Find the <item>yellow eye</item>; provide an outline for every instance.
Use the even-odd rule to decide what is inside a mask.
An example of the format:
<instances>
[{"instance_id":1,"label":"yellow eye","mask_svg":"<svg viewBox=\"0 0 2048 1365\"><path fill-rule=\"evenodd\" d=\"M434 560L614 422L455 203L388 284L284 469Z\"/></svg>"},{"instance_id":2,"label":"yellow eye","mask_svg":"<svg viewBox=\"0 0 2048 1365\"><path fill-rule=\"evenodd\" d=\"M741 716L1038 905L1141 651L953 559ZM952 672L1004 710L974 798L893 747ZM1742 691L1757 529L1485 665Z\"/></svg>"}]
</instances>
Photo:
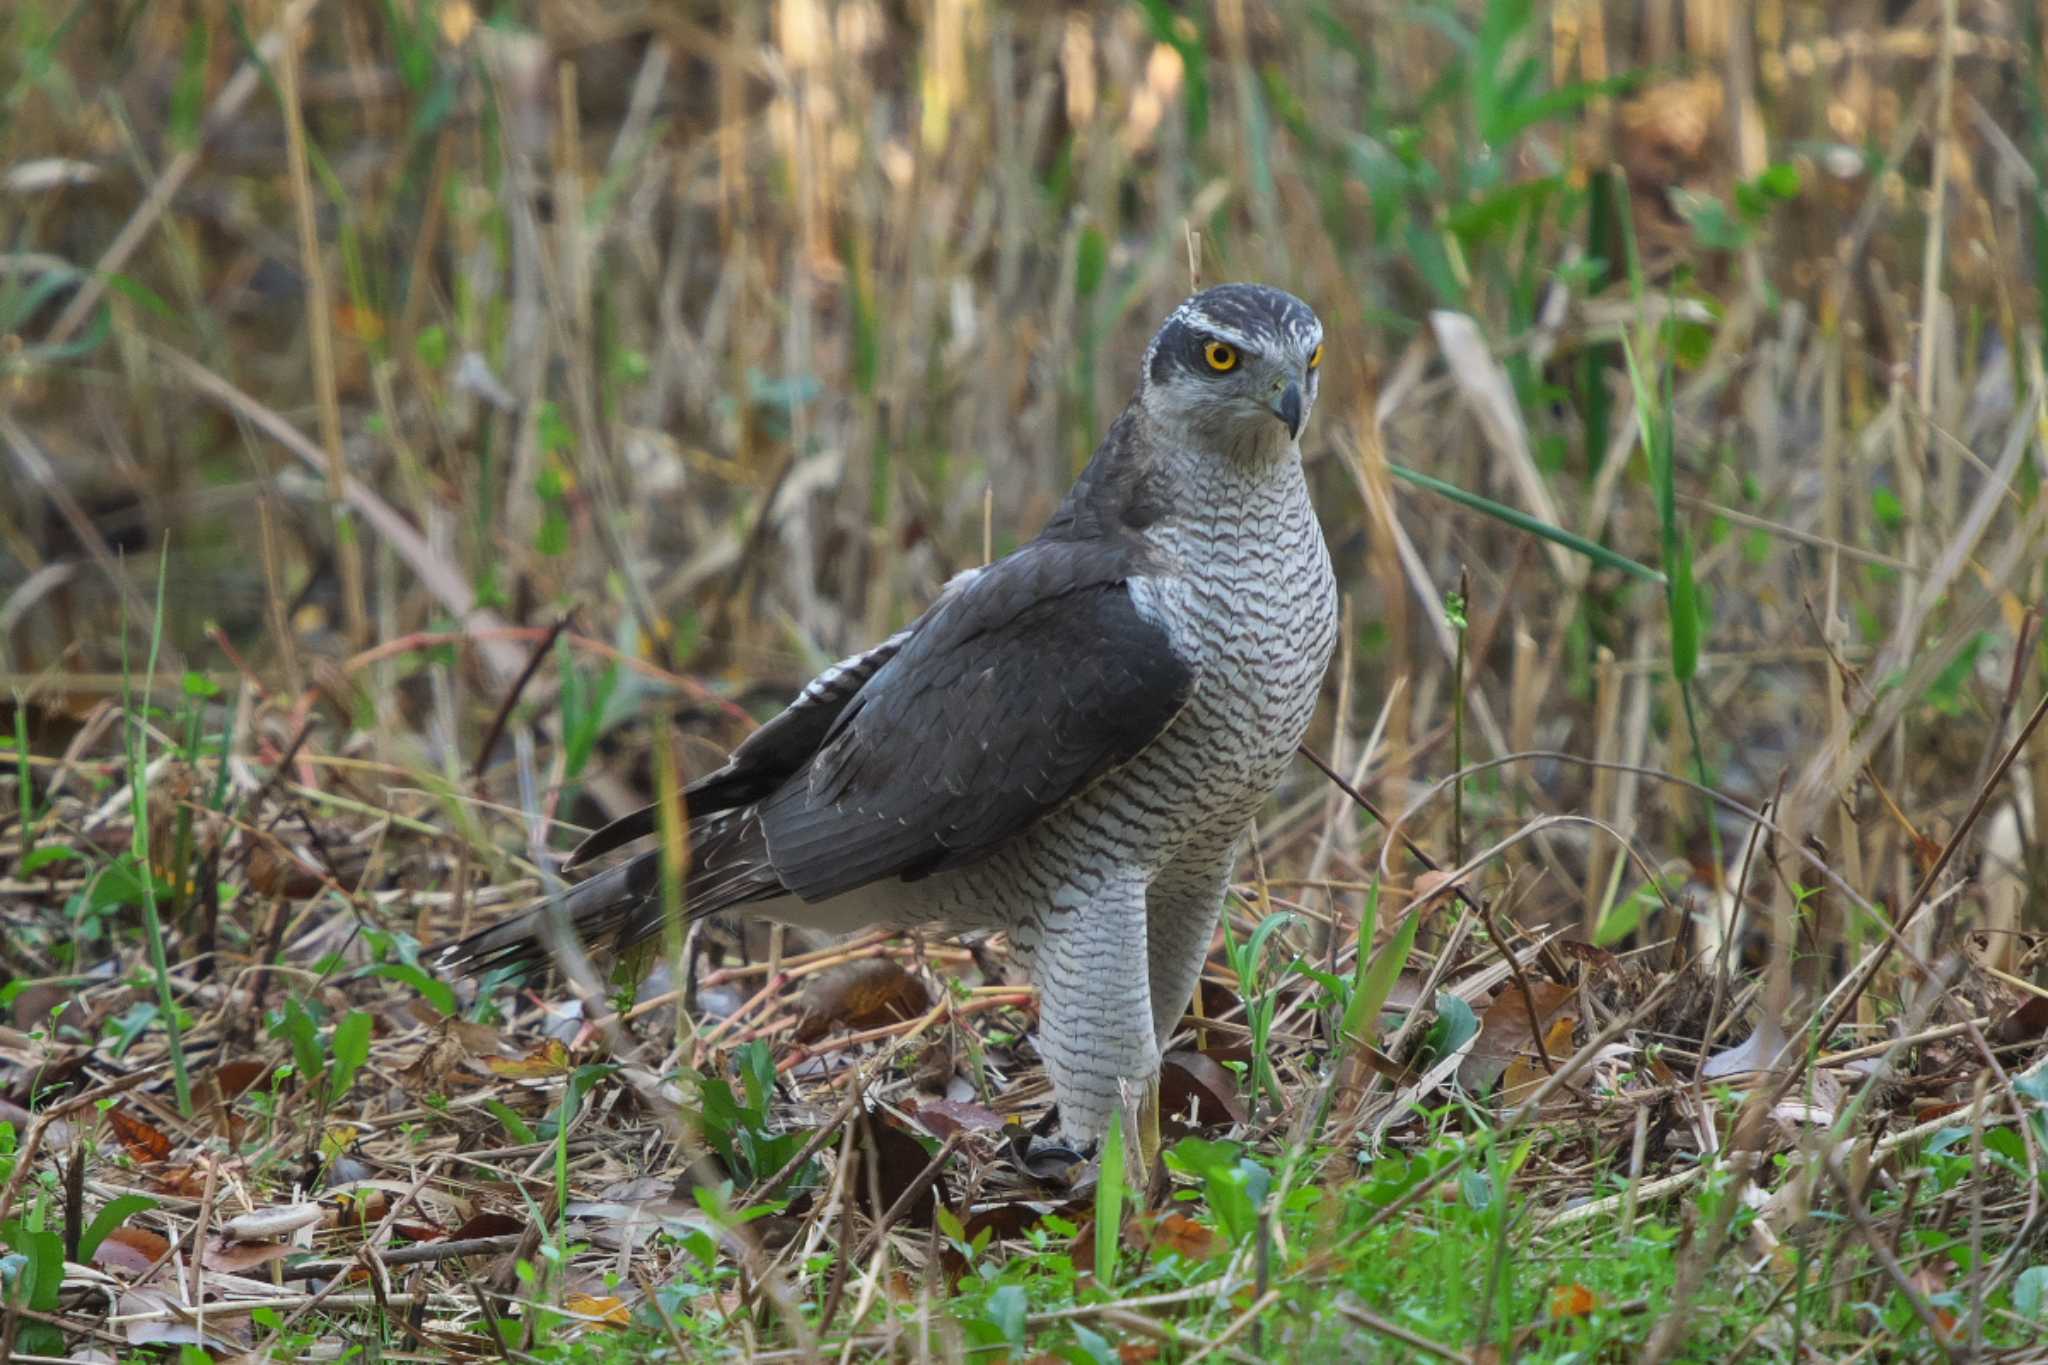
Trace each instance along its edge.
<instances>
[{"instance_id":1,"label":"yellow eye","mask_svg":"<svg viewBox=\"0 0 2048 1365\"><path fill-rule=\"evenodd\" d=\"M1234 348L1222 342L1212 340L1205 344L1203 353L1207 362L1218 373L1232 370L1238 364L1238 355Z\"/></svg>"},{"instance_id":2,"label":"yellow eye","mask_svg":"<svg viewBox=\"0 0 2048 1365\"><path fill-rule=\"evenodd\" d=\"M1308 360L1308 370L1315 371L1319 366L1323 357L1323 345L1319 343Z\"/></svg>"}]
</instances>

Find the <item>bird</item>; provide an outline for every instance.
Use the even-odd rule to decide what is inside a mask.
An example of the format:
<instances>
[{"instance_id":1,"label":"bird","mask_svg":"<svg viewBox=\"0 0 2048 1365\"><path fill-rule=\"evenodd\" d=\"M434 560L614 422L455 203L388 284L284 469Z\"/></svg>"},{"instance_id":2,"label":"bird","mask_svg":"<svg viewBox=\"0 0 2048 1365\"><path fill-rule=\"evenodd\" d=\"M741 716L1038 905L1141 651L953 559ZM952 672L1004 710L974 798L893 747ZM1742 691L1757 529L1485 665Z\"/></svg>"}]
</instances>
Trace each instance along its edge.
<instances>
[{"instance_id":1,"label":"bird","mask_svg":"<svg viewBox=\"0 0 2048 1365\"><path fill-rule=\"evenodd\" d=\"M1040 534L1003 558L957 575L906 629L828 668L682 795L689 841L681 904L691 918L732 910L839 933L880 925L1006 935L1038 991L1037 1050L1049 1076L1061 1141L1093 1152L1134 1095L1156 1097L1161 1060L1199 982L1239 854L1313 718L1338 629L1334 573L1303 471L1300 440L1315 403L1324 353L1323 324L1307 303L1274 286L1229 282L1194 293L1168 315L1144 351L1133 394ZM668 914L658 847L568 887L557 907L583 936L627 947L661 935ZM444 970L533 969L548 961L544 903L457 940L438 959ZM564 866L577 867L657 832L657 807L646 806L586 837Z\"/></svg>"}]
</instances>

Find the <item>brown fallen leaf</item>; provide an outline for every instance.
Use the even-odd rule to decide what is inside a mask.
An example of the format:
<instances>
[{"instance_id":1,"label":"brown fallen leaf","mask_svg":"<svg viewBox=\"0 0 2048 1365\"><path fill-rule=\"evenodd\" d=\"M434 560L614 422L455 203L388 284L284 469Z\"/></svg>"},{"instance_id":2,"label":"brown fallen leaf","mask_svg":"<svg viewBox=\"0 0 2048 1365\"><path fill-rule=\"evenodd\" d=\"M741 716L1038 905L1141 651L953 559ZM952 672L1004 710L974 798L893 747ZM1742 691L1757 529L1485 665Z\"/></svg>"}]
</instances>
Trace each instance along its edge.
<instances>
[{"instance_id":1,"label":"brown fallen leaf","mask_svg":"<svg viewBox=\"0 0 2048 1365\"><path fill-rule=\"evenodd\" d=\"M1000 1131L1005 1125L1001 1116L981 1105L963 1101L938 1100L922 1104L914 1111L913 1118L931 1135L943 1139L961 1131Z\"/></svg>"},{"instance_id":2,"label":"brown fallen leaf","mask_svg":"<svg viewBox=\"0 0 2048 1365\"><path fill-rule=\"evenodd\" d=\"M211 1238L201 1256L201 1263L210 1270L233 1274L241 1274L260 1266L284 1259L293 1253L294 1248L284 1243L264 1241L248 1241Z\"/></svg>"},{"instance_id":3,"label":"brown fallen leaf","mask_svg":"<svg viewBox=\"0 0 2048 1365\"><path fill-rule=\"evenodd\" d=\"M881 957L858 960L817 973L806 980L801 999L801 1014L795 1037L798 1042L814 1042L836 1031L855 1032L913 1019L927 1011L931 1004L929 991L921 980L892 958Z\"/></svg>"},{"instance_id":4,"label":"brown fallen leaf","mask_svg":"<svg viewBox=\"0 0 2048 1365\"><path fill-rule=\"evenodd\" d=\"M850 1173L856 1202L871 1218L879 1217L896 1203L931 1162L932 1156L914 1136L877 1114L871 1115L856 1137L854 1148L862 1163ZM943 1174L900 1216L907 1227L927 1227L943 1194ZM871 1151L866 1137L871 1131L873 1143L872 1153L876 1161L875 1177L872 1182L865 1162ZM880 1208L873 1207L874 1189L879 1185Z\"/></svg>"},{"instance_id":5,"label":"brown fallen leaf","mask_svg":"<svg viewBox=\"0 0 2048 1365\"><path fill-rule=\"evenodd\" d=\"M173 1148L172 1138L125 1108L116 1107L108 1110L106 1116L119 1141L137 1161L152 1163L168 1161Z\"/></svg>"},{"instance_id":6,"label":"brown fallen leaf","mask_svg":"<svg viewBox=\"0 0 2048 1365\"><path fill-rule=\"evenodd\" d=\"M2030 995L2012 1010L1994 1023L1990 1031L1992 1041L2005 1045L2028 1043L2048 1035L2048 996Z\"/></svg>"},{"instance_id":7,"label":"brown fallen leaf","mask_svg":"<svg viewBox=\"0 0 2048 1365\"><path fill-rule=\"evenodd\" d=\"M1589 1288L1575 1281L1554 1286L1549 1301L1549 1316L1553 1321L1589 1316L1598 1306L1598 1296Z\"/></svg>"},{"instance_id":8,"label":"brown fallen leaf","mask_svg":"<svg viewBox=\"0 0 2048 1365\"><path fill-rule=\"evenodd\" d=\"M447 1236L447 1240L459 1241L516 1234L525 1231L526 1220L506 1214L495 1212L483 1212L470 1217Z\"/></svg>"},{"instance_id":9,"label":"brown fallen leaf","mask_svg":"<svg viewBox=\"0 0 2048 1365\"><path fill-rule=\"evenodd\" d=\"M543 1079L566 1075L573 1069L567 1045L559 1039L548 1039L523 1057L487 1057L483 1059L484 1066L495 1075L505 1079L520 1080Z\"/></svg>"},{"instance_id":10,"label":"brown fallen leaf","mask_svg":"<svg viewBox=\"0 0 2048 1365\"><path fill-rule=\"evenodd\" d=\"M1546 1081L1548 1076L1539 1059L1531 1054L1525 1053L1516 1056L1503 1074L1500 1101L1502 1105L1514 1105L1534 1094ZM1576 1012L1562 1011L1551 1022L1545 1040L1545 1050L1555 1063L1570 1055L1573 1035L1578 1021Z\"/></svg>"},{"instance_id":11,"label":"brown fallen leaf","mask_svg":"<svg viewBox=\"0 0 2048 1365\"><path fill-rule=\"evenodd\" d=\"M1458 1084L1467 1094L1476 1095L1489 1090L1518 1056L1534 1052L1535 1035L1531 1027L1529 998L1533 997L1537 1019L1546 1032L1574 998L1577 988L1543 979L1530 980L1527 998L1518 983L1507 982L1481 1016L1481 1029L1470 1051L1458 1066Z\"/></svg>"},{"instance_id":12,"label":"brown fallen leaf","mask_svg":"<svg viewBox=\"0 0 2048 1365\"><path fill-rule=\"evenodd\" d=\"M1226 1252L1228 1247L1214 1230L1183 1213L1169 1211L1155 1215L1149 1214L1134 1218L1125 1228L1126 1241L1132 1240L1134 1232L1141 1245L1155 1254L1173 1253L1189 1260L1208 1260Z\"/></svg>"},{"instance_id":13,"label":"brown fallen leaf","mask_svg":"<svg viewBox=\"0 0 2048 1365\"><path fill-rule=\"evenodd\" d=\"M112 1273L133 1277L140 1276L162 1261L171 1248L168 1240L153 1231L125 1224L112 1230L94 1250L90 1258L91 1264Z\"/></svg>"},{"instance_id":14,"label":"brown fallen leaf","mask_svg":"<svg viewBox=\"0 0 2048 1365\"><path fill-rule=\"evenodd\" d=\"M1197 1051L1179 1050L1170 1052L1162 1059L1160 1081L1160 1112L1162 1121L1186 1129L1185 1118L1192 1113L1196 1128L1244 1122L1247 1116L1233 1075L1214 1058Z\"/></svg>"},{"instance_id":15,"label":"brown fallen leaf","mask_svg":"<svg viewBox=\"0 0 2048 1365\"><path fill-rule=\"evenodd\" d=\"M229 1138L231 1145L239 1144L247 1121L228 1107L253 1087L268 1081L274 1069L271 1064L255 1059L240 1059L222 1065L198 1077L194 1086L195 1105L201 1115L217 1118L219 1122L217 1131Z\"/></svg>"},{"instance_id":16,"label":"brown fallen leaf","mask_svg":"<svg viewBox=\"0 0 2048 1365\"><path fill-rule=\"evenodd\" d=\"M578 1293L565 1296L564 1307L569 1311L595 1320L594 1325L623 1328L630 1325L630 1313L623 1299L610 1296L601 1297Z\"/></svg>"}]
</instances>

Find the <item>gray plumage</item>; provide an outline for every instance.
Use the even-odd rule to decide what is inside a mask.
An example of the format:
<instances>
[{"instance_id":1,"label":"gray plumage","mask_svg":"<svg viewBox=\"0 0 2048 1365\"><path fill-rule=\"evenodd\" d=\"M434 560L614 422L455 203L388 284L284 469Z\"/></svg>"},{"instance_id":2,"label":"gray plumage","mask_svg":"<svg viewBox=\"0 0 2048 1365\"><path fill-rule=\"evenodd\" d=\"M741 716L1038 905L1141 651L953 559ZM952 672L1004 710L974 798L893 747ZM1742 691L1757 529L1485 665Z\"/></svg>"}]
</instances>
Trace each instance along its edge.
<instances>
[{"instance_id":1,"label":"gray plumage","mask_svg":"<svg viewBox=\"0 0 2048 1365\"><path fill-rule=\"evenodd\" d=\"M1039 1046L1069 1140L1097 1139L1128 1087L1148 1082L1197 981L1250 819L1276 786L1313 713L1336 634L1335 583L1300 465L1298 438L1316 397L1323 328L1299 299L1262 285L1221 285L1187 300L1148 346L1137 392L1039 537L993 565L958 576L910 628L828 670L686 794L692 855L683 902L693 916L734 908L841 932L877 923L1007 931L1041 991ZM568 891L563 907L582 933L632 942L660 933L659 853L645 853ZM543 961L539 920L532 912L492 926L447 949L444 964L472 968ZM654 831L651 807L592 834L571 860L580 863Z\"/></svg>"}]
</instances>

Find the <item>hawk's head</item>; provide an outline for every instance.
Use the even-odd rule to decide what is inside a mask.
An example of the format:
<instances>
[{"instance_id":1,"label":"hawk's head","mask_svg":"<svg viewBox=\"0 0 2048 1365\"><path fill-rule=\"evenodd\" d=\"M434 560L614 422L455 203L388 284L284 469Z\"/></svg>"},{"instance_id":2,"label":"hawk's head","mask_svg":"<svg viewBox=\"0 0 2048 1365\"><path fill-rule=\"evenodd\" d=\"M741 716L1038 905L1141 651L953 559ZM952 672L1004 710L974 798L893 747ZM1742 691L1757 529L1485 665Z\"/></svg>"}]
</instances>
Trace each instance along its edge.
<instances>
[{"instance_id":1,"label":"hawk's head","mask_svg":"<svg viewBox=\"0 0 2048 1365\"><path fill-rule=\"evenodd\" d=\"M1323 352L1323 326L1313 311L1294 295L1265 285L1237 283L1216 286L1187 299L1165 322L1148 348L1139 398L1148 415L1167 429L1184 431L1204 447L1235 453L1290 447L1299 436L1313 407Z\"/></svg>"}]
</instances>

